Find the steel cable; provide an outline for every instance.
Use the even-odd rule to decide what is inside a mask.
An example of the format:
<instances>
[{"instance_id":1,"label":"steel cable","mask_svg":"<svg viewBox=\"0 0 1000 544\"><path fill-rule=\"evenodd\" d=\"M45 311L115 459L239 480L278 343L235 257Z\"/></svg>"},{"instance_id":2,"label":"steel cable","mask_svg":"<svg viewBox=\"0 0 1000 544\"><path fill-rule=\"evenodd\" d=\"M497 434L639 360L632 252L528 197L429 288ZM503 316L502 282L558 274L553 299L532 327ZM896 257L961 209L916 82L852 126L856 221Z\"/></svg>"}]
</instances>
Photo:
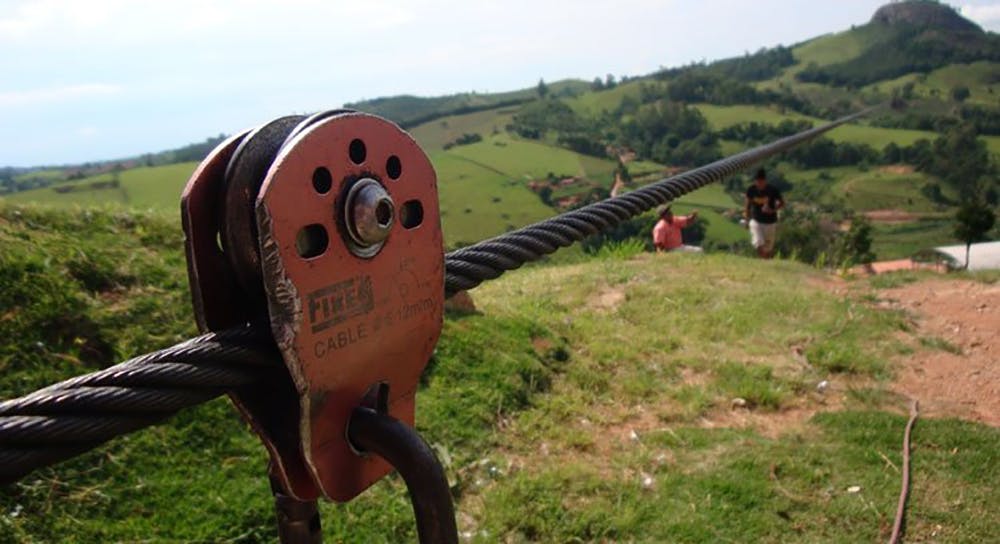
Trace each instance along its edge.
<instances>
[{"instance_id":1,"label":"steel cable","mask_svg":"<svg viewBox=\"0 0 1000 544\"><path fill-rule=\"evenodd\" d=\"M451 296L460 291L474 288L484 281L498 278L503 274L597 233L614 227L633 217L704 186L723 179L868 113L866 110L715 162L710 164L654 183L626 194L598 202L446 254L446 296Z\"/></svg>"},{"instance_id":2,"label":"steel cable","mask_svg":"<svg viewBox=\"0 0 1000 544\"><path fill-rule=\"evenodd\" d=\"M263 383L267 378L285 374L279 354L264 327L248 327L204 335L165 349L143 355L100 371L67 380L18 398L0 402L0 485L15 481L37 468L47 466L84 453L117 436L133 432L166 419L183 408L194 406L237 388ZM731 175L868 113L864 111L738 154L652 184L623 195L598 202L446 254L446 296L472 288L597 233L616 226L629 219L690 192Z\"/></svg>"},{"instance_id":3,"label":"steel cable","mask_svg":"<svg viewBox=\"0 0 1000 544\"><path fill-rule=\"evenodd\" d=\"M0 484L19 479L34 469L64 460L94 448L112 438L158 423L181 409L203 403L232 389L258 383L270 372L282 372L279 355L270 338L256 329L244 328L203 335L174 346L138 357L100 371L76 377L42 389L23 397L0 402Z\"/></svg>"}]
</instances>

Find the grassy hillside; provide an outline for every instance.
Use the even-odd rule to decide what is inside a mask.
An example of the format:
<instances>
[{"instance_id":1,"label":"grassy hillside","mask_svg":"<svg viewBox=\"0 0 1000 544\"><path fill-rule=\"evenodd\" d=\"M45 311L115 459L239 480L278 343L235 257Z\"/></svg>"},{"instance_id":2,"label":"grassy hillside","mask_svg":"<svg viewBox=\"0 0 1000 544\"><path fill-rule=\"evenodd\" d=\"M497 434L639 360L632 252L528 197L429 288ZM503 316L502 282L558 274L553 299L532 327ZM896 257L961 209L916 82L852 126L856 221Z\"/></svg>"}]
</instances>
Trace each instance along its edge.
<instances>
[{"instance_id":1,"label":"grassy hillside","mask_svg":"<svg viewBox=\"0 0 1000 544\"><path fill-rule=\"evenodd\" d=\"M516 227L542 220L554 214L554 210L544 205L536 194L527 189L523 181L501 173L453 153L439 152L431 156L439 178L439 186L445 242L449 247L459 244L463 245L493 236Z\"/></svg>"},{"instance_id":2,"label":"grassy hillside","mask_svg":"<svg viewBox=\"0 0 1000 544\"><path fill-rule=\"evenodd\" d=\"M379 98L346 104L345 107L386 117L404 126L409 127L453 114L493 109L499 106L519 104L537 97L537 91L535 86L514 91L494 93L464 93L435 97L419 97L409 95ZM563 96L572 96L589 89L589 84L580 80L568 79L546 84L551 94Z\"/></svg>"},{"instance_id":3,"label":"grassy hillside","mask_svg":"<svg viewBox=\"0 0 1000 544\"><path fill-rule=\"evenodd\" d=\"M418 396L418 429L445 457L457 502L460 530L472 541L853 541L881 540L896 505L900 441L904 420L880 378L892 373L894 357L936 348L915 338L904 315L869 303L876 295L862 285L848 298L830 291L822 274L801 265L718 256L637 255L624 251L569 266L537 266L512 273L473 292L481 313L447 316L443 335ZM0 292L0 396L4 399L193 334L177 226L146 214L44 211L0 206L0 274L7 288ZM212 541L241 542L273 541L275 530L263 450L226 401L221 398L51 469L39 471L0 493L0 542ZM995 452L1000 446L1000 430L959 421L922 419L914 436L917 483L909 503L908 532L953 541L985 541L997 525ZM393 476L348 505L320 505L327 542L413 541L413 523L403 483ZM814 390L821 378L836 384L825 397Z\"/></svg>"},{"instance_id":4,"label":"grassy hillside","mask_svg":"<svg viewBox=\"0 0 1000 544\"><path fill-rule=\"evenodd\" d=\"M862 89L869 92L876 91L888 92L894 89L902 89L906 84L913 83L912 93L921 98L940 98L946 100L950 99L952 89L961 86L967 87L971 93L965 102L987 106L995 106L1000 100L1000 82L996 82L996 74L1000 72L1000 63L984 61L967 64L955 64L935 70L927 74L908 74L895 79L872 84Z\"/></svg>"},{"instance_id":5,"label":"grassy hillside","mask_svg":"<svg viewBox=\"0 0 1000 544\"><path fill-rule=\"evenodd\" d=\"M426 152L441 150L448 144L452 143L462 136L468 134L477 134L483 137L504 131L518 108L508 107L466 114L449 116L422 124L412 128L410 133Z\"/></svg>"},{"instance_id":6,"label":"grassy hillside","mask_svg":"<svg viewBox=\"0 0 1000 544\"><path fill-rule=\"evenodd\" d=\"M781 112L775 107L752 105L721 106L706 104L699 104L695 106L706 117L713 129L717 130L740 124L753 122L768 124L777 124L785 120L800 121L809 121L816 125L823 123L823 120L788 110ZM933 140L938 135L927 131L885 128L852 123L834 129L827 136L835 141L867 144L879 149L890 143L895 143L900 146L908 146L921 139Z\"/></svg>"},{"instance_id":7,"label":"grassy hillside","mask_svg":"<svg viewBox=\"0 0 1000 544\"><path fill-rule=\"evenodd\" d=\"M607 111L612 111L618 107L625 97L638 98L641 81L631 81L617 85L615 88L585 93L575 97L567 99L567 104L580 113L594 115Z\"/></svg>"},{"instance_id":8,"label":"grassy hillside","mask_svg":"<svg viewBox=\"0 0 1000 544\"><path fill-rule=\"evenodd\" d=\"M181 192L198 163L190 162L152 167L142 167L126 170L120 173L120 187L92 188L93 184L104 184L113 180L113 175L109 173L58 184L49 187L16 193L2 198L14 203L40 203L60 207L98 205L121 205L137 209L149 209L173 213L178 213ZM62 187L74 187L80 190L60 193L58 189Z\"/></svg>"},{"instance_id":9,"label":"grassy hillside","mask_svg":"<svg viewBox=\"0 0 1000 544\"><path fill-rule=\"evenodd\" d=\"M606 180L609 185L613 180L613 172L616 165L612 161L581 155L565 149L557 148L534 141L522 140L504 134L489 138L483 142L452 148L449 153L504 174L512 179L525 180L544 178L550 173L560 176L579 176L599 180Z\"/></svg>"},{"instance_id":10,"label":"grassy hillside","mask_svg":"<svg viewBox=\"0 0 1000 544\"><path fill-rule=\"evenodd\" d=\"M868 49L888 40L889 37L883 29L869 24L858 28L814 38L795 47L792 52L799 66L803 67L813 63L819 66L826 66L849 61L858 57Z\"/></svg>"}]
</instances>

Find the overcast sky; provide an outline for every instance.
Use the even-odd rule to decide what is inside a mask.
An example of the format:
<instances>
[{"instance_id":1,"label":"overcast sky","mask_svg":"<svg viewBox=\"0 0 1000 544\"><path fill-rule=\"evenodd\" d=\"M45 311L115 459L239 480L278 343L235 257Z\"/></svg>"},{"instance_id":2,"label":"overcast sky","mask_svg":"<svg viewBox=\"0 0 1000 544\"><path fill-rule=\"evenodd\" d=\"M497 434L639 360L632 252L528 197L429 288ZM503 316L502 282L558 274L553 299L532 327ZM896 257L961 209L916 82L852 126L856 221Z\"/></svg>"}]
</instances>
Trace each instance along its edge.
<instances>
[{"instance_id":1,"label":"overcast sky","mask_svg":"<svg viewBox=\"0 0 1000 544\"><path fill-rule=\"evenodd\" d=\"M26 166L112 159L176 147L223 132L230 133L282 114L331 108L359 99L398 94L435 95L468 91L490 92L523 88L544 80L647 74L659 67L722 58L781 44L787 45L866 22L884 0L617 0L613 1L471 0L285 0L281 2L189 0L143 2L136 0L0 0L0 165ZM989 30L1000 31L1000 0L966 0L958 5L963 14Z\"/></svg>"}]
</instances>

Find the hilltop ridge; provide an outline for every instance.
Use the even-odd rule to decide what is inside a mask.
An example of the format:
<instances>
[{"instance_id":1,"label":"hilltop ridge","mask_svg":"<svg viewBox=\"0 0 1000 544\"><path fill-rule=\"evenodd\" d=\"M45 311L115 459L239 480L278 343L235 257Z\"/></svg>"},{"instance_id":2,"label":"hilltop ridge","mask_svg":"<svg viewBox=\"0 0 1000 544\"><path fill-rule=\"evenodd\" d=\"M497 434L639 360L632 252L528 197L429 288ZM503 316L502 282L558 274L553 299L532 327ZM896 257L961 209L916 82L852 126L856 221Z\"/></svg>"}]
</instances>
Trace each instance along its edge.
<instances>
[{"instance_id":1,"label":"hilltop ridge","mask_svg":"<svg viewBox=\"0 0 1000 544\"><path fill-rule=\"evenodd\" d=\"M904 24L923 27L932 27L952 31L974 31L983 32L982 28L971 21L961 16L953 7L930 0L911 0L900 2L894 2L880 7L872 17L871 22L889 25L895 25Z\"/></svg>"}]
</instances>

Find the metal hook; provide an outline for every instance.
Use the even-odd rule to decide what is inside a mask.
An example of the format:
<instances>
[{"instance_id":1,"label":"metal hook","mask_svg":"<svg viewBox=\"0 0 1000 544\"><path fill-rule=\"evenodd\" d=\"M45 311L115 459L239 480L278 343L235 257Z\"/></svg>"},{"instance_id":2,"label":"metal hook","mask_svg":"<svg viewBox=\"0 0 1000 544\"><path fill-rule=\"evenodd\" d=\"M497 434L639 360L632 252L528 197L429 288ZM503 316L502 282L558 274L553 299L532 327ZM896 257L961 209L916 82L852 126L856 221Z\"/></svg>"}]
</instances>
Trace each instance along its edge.
<instances>
[{"instance_id":1,"label":"metal hook","mask_svg":"<svg viewBox=\"0 0 1000 544\"><path fill-rule=\"evenodd\" d=\"M434 452L413 428L383 412L364 407L357 407L353 412L347 430L348 440L357 451L373 453L383 458L398 471L406 483L416 519L419 542L423 544L457 544L458 539L454 508L446 475Z\"/></svg>"}]
</instances>

